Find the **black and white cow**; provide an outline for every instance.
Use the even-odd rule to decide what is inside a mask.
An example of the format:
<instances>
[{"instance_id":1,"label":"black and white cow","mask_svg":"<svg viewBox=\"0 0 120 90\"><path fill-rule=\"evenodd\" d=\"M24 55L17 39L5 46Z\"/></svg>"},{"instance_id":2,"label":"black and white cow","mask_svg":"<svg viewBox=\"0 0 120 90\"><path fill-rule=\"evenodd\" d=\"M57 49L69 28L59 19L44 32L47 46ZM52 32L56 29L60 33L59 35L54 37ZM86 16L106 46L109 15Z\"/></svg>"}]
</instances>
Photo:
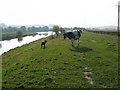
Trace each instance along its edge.
<instances>
[{"instance_id":1,"label":"black and white cow","mask_svg":"<svg viewBox=\"0 0 120 90\"><path fill-rule=\"evenodd\" d=\"M73 43L75 39L76 40L78 41L78 47L79 45L80 38L81 36L82 30L78 30L73 32L68 32L64 34L63 33L64 39L69 38L72 42L72 47L74 47Z\"/></svg>"}]
</instances>

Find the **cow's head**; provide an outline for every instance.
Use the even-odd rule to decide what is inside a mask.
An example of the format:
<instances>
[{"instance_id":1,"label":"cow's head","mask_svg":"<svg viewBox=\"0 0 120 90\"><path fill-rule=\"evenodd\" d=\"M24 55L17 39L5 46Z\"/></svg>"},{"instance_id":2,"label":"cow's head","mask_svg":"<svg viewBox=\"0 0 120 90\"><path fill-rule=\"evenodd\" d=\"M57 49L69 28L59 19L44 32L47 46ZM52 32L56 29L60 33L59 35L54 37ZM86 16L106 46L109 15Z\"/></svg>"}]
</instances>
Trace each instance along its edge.
<instances>
[{"instance_id":1,"label":"cow's head","mask_svg":"<svg viewBox=\"0 0 120 90\"><path fill-rule=\"evenodd\" d=\"M46 43L47 43L47 40L43 41Z\"/></svg>"},{"instance_id":2,"label":"cow's head","mask_svg":"<svg viewBox=\"0 0 120 90\"><path fill-rule=\"evenodd\" d=\"M80 33L82 33L82 30L79 30Z\"/></svg>"}]
</instances>

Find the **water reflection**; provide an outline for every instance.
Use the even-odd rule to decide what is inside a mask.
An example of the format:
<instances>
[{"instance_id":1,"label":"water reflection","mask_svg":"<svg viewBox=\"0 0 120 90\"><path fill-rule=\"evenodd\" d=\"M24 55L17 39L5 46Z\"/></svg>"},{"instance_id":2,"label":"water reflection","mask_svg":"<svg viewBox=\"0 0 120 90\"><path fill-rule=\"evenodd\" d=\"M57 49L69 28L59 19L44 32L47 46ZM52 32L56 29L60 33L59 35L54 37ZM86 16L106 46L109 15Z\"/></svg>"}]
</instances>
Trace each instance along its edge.
<instances>
[{"instance_id":1,"label":"water reflection","mask_svg":"<svg viewBox=\"0 0 120 90\"><path fill-rule=\"evenodd\" d=\"M35 34L31 36L33 36L33 37L37 34Z\"/></svg>"},{"instance_id":2,"label":"water reflection","mask_svg":"<svg viewBox=\"0 0 120 90\"><path fill-rule=\"evenodd\" d=\"M23 40L23 37L21 37L17 38L19 43L20 42Z\"/></svg>"},{"instance_id":3,"label":"water reflection","mask_svg":"<svg viewBox=\"0 0 120 90\"><path fill-rule=\"evenodd\" d=\"M19 46L21 46L25 44L27 44L31 42L39 39L44 37L48 37L48 36L52 35L52 31L48 31L50 32L38 32L38 34L33 37L32 35L30 36L26 36L22 38L17 39L19 38L17 38L9 40L0 41L1 46L0 44L1 47L0 50L0 55L5 52L9 51L11 49L15 48ZM46 33L47 33L47 34L46 35ZM54 34L55 34L55 33L54 32Z\"/></svg>"},{"instance_id":4,"label":"water reflection","mask_svg":"<svg viewBox=\"0 0 120 90\"><path fill-rule=\"evenodd\" d=\"M0 47L1 49L2 45L0 42Z\"/></svg>"}]
</instances>

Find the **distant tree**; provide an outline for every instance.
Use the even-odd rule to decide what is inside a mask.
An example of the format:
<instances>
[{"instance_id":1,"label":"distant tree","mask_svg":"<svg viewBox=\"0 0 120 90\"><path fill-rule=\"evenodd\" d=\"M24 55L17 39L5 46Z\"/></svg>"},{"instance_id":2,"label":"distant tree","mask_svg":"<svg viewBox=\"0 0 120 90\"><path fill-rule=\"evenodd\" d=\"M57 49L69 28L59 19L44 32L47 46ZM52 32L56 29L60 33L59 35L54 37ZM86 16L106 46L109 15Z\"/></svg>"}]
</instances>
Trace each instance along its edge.
<instances>
[{"instance_id":1,"label":"distant tree","mask_svg":"<svg viewBox=\"0 0 120 90\"><path fill-rule=\"evenodd\" d=\"M59 29L62 35L63 34L65 33L65 29L61 27Z\"/></svg>"},{"instance_id":2,"label":"distant tree","mask_svg":"<svg viewBox=\"0 0 120 90\"><path fill-rule=\"evenodd\" d=\"M60 29L58 25L54 25L53 28L53 32L55 32L58 37L59 31Z\"/></svg>"},{"instance_id":3,"label":"distant tree","mask_svg":"<svg viewBox=\"0 0 120 90\"><path fill-rule=\"evenodd\" d=\"M13 29L10 25L8 28L7 26L7 31L12 31Z\"/></svg>"},{"instance_id":4,"label":"distant tree","mask_svg":"<svg viewBox=\"0 0 120 90\"><path fill-rule=\"evenodd\" d=\"M34 25L33 27L32 25L31 30L35 32L36 31L36 27Z\"/></svg>"},{"instance_id":5,"label":"distant tree","mask_svg":"<svg viewBox=\"0 0 120 90\"><path fill-rule=\"evenodd\" d=\"M45 26L41 28L45 31L48 31L49 30L48 26Z\"/></svg>"},{"instance_id":6,"label":"distant tree","mask_svg":"<svg viewBox=\"0 0 120 90\"><path fill-rule=\"evenodd\" d=\"M16 27L12 27L12 31L15 32L19 29Z\"/></svg>"},{"instance_id":7,"label":"distant tree","mask_svg":"<svg viewBox=\"0 0 120 90\"><path fill-rule=\"evenodd\" d=\"M18 28L16 27L14 27L10 26L6 28L5 27L3 31L6 32L16 32Z\"/></svg>"},{"instance_id":8,"label":"distant tree","mask_svg":"<svg viewBox=\"0 0 120 90\"><path fill-rule=\"evenodd\" d=\"M26 31L26 27L24 26L22 26L20 27L21 31L25 32Z\"/></svg>"},{"instance_id":9,"label":"distant tree","mask_svg":"<svg viewBox=\"0 0 120 90\"><path fill-rule=\"evenodd\" d=\"M32 28L30 27L28 27L28 31L32 31Z\"/></svg>"},{"instance_id":10,"label":"distant tree","mask_svg":"<svg viewBox=\"0 0 120 90\"><path fill-rule=\"evenodd\" d=\"M21 38L23 33L21 30L17 30L16 35L17 38Z\"/></svg>"}]
</instances>

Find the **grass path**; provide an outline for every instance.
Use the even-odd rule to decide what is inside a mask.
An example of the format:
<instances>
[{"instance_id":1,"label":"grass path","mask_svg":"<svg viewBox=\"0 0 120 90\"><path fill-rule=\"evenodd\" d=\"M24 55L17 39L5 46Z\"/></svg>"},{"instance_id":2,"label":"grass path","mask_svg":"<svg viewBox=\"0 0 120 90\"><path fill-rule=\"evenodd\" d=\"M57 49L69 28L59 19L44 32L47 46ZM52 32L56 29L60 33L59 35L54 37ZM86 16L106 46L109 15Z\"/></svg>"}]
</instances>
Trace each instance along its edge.
<instances>
[{"instance_id":1,"label":"grass path","mask_svg":"<svg viewBox=\"0 0 120 90\"><path fill-rule=\"evenodd\" d=\"M77 43L75 41L75 48L71 47L71 41L67 39L65 40L64 41L63 36L59 36L58 38L50 40L51 39L47 38L48 43L46 44L46 48L41 50L40 46L40 42L42 39L35 41L31 43L15 49L11 50L8 52L3 54L2 57L2 76L3 80L2 83L4 88L56 88L93 88L91 87L100 88L116 88L118 83L118 73L118 53L117 36L105 35L97 34L89 32L83 32L81 38L80 47L77 47Z\"/></svg>"}]
</instances>

